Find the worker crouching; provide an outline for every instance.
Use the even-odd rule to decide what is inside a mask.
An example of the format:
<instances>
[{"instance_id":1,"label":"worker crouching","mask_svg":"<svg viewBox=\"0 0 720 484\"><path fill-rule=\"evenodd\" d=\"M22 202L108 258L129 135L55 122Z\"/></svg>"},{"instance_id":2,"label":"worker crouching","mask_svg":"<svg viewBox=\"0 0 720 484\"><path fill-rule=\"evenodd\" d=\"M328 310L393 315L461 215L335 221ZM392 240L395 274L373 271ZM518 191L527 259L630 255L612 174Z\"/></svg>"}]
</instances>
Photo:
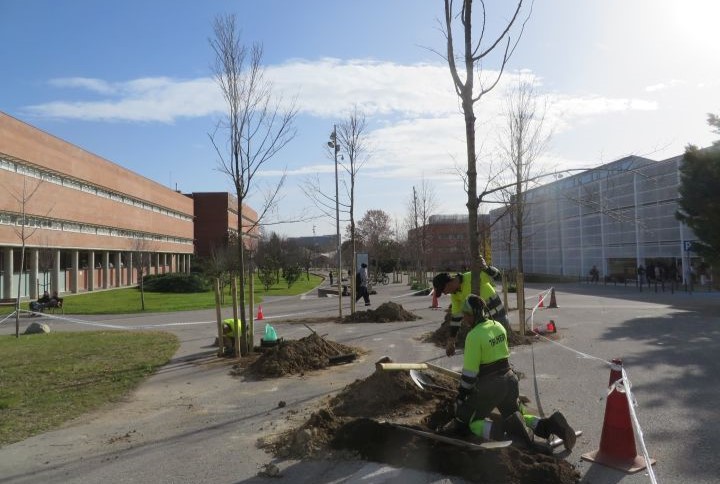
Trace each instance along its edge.
<instances>
[{"instance_id":1,"label":"worker crouching","mask_svg":"<svg viewBox=\"0 0 720 484\"><path fill-rule=\"evenodd\" d=\"M472 294L467 297L463 305L463 324L469 324L471 329L466 336L462 375L455 407L455 419L444 429L446 433L465 433L469 432L486 440L502 440L506 436L532 448L537 448L531 433L548 440L552 434L562 439L566 449L571 450L575 444L576 437L575 432L560 412L555 412L548 418L542 418L526 413L519 401L519 389L518 378L509 365L509 351L506 331L502 324L489 318L487 306L479 296ZM488 418L495 407L500 411L502 422L494 422Z\"/></svg>"}]
</instances>

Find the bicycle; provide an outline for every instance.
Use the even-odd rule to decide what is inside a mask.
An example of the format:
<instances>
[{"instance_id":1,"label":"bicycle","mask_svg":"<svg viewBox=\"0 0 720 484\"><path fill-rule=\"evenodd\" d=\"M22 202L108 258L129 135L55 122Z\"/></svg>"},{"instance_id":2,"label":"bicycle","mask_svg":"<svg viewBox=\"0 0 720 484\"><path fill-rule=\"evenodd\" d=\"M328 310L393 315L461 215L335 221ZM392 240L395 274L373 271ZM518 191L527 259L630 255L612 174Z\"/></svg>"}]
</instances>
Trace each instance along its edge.
<instances>
[{"instance_id":1,"label":"bicycle","mask_svg":"<svg viewBox=\"0 0 720 484\"><path fill-rule=\"evenodd\" d=\"M389 277L387 274L383 273L374 273L371 279L371 284L376 284L374 285L380 284L385 285L389 284Z\"/></svg>"}]
</instances>

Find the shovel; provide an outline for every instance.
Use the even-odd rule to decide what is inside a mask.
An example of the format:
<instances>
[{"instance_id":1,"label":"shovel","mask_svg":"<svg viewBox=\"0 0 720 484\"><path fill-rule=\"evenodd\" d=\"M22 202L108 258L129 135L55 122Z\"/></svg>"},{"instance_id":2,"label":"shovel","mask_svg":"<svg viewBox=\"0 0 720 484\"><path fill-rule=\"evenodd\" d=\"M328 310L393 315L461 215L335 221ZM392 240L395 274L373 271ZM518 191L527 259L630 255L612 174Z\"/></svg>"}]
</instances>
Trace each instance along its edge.
<instances>
[{"instance_id":1,"label":"shovel","mask_svg":"<svg viewBox=\"0 0 720 484\"><path fill-rule=\"evenodd\" d=\"M354 353L350 353L342 354L339 350L310 327L305 323L304 326L323 341L333 352L337 353L337 355L328 357L330 365L342 364L351 362L355 360L357 355Z\"/></svg>"},{"instance_id":2,"label":"shovel","mask_svg":"<svg viewBox=\"0 0 720 484\"><path fill-rule=\"evenodd\" d=\"M418 370L412 369L409 372L409 376L418 387L423 390L427 388L449 391L449 389L440 385L435 384L429 376L425 374Z\"/></svg>"}]
</instances>

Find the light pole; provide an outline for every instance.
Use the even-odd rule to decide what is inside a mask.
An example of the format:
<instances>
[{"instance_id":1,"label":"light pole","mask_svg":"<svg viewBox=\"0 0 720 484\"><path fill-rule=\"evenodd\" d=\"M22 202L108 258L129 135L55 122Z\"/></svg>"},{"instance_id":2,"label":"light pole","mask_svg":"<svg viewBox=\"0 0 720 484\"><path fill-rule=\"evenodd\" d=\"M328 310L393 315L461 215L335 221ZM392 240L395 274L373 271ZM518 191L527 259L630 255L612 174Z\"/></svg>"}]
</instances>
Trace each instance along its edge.
<instances>
[{"instance_id":1,"label":"light pole","mask_svg":"<svg viewBox=\"0 0 720 484\"><path fill-rule=\"evenodd\" d=\"M333 131L331 134L331 139L328 143L328 146L333 149L334 156L335 172L336 216L337 255L337 283L339 306L339 319L342 320L342 277L341 252L340 222L339 213L339 194L338 171L338 154L340 147L337 141L337 134L336 125L334 125ZM348 281L348 285L352 282Z\"/></svg>"}]
</instances>

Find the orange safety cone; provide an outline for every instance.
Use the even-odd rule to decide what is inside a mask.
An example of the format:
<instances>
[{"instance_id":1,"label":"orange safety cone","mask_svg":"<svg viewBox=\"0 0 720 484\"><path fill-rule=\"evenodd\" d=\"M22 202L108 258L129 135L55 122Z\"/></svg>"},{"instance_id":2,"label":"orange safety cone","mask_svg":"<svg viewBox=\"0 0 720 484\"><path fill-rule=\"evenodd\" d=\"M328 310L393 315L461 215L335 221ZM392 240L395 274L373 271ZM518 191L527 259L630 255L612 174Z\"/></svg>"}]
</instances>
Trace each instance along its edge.
<instances>
[{"instance_id":1,"label":"orange safety cone","mask_svg":"<svg viewBox=\"0 0 720 484\"><path fill-rule=\"evenodd\" d=\"M543 308L544 306L543 299L543 294L540 294L539 297L539 301L538 308Z\"/></svg>"},{"instance_id":2,"label":"orange safety cone","mask_svg":"<svg viewBox=\"0 0 720 484\"><path fill-rule=\"evenodd\" d=\"M432 291L432 303L431 307L432 309L436 309L440 308L438 299L434 289Z\"/></svg>"},{"instance_id":3,"label":"orange safety cone","mask_svg":"<svg viewBox=\"0 0 720 484\"><path fill-rule=\"evenodd\" d=\"M633 473L645 468L648 464L643 457L637 454L635 444L634 433L631 423L628 402L622 382L616 384L622 377L622 359L613 359L610 376L610 383L613 387L607 397L604 419L599 450L581 455L582 459L597 463L629 473ZM650 459L649 465L656 463L655 459Z\"/></svg>"},{"instance_id":4,"label":"orange safety cone","mask_svg":"<svg viewBox=\"0 0 720 484\"><path fill-rule=\"evenodd\" d=\"M550 302L548 307L551 308L558 308L554 287L552 288L551 289L551 295Z\"/></svg>"},{"instance_id":5,"label":"orange safety cone","mask_svg":"<svg viewBox=\"0 0 720 484\"><path fill-rule=\"evenodd\" d=\"M263 312L262 305L259 305L257 315L256 320L263 320L264 318Z\"/></svg>"}]
</instances>

